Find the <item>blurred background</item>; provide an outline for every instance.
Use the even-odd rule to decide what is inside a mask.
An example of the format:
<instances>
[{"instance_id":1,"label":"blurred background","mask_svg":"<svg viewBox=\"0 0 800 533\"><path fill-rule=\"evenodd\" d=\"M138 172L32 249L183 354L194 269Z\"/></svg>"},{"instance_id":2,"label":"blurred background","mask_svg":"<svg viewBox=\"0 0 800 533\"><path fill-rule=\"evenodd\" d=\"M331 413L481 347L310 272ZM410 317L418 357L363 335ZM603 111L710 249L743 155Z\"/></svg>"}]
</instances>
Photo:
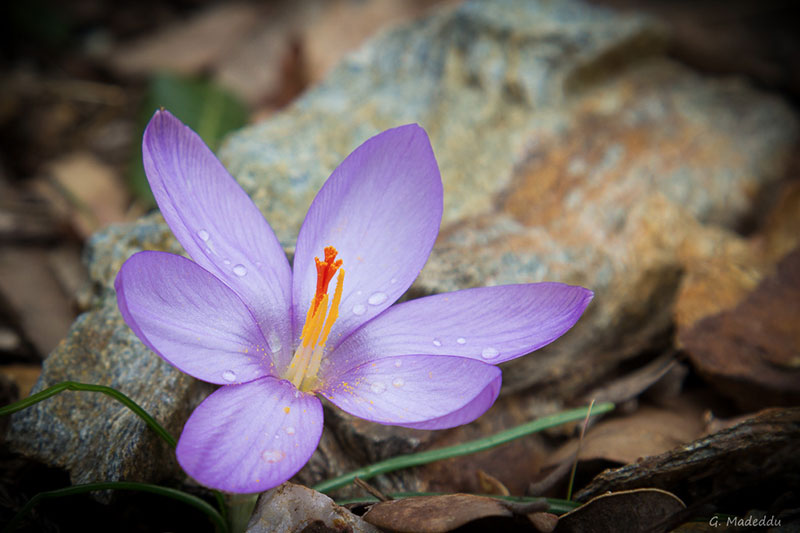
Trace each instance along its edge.
<instances>
[{"instance_id":1,"label":"blurred background","mask_svg":"<svg viewBox=\"0 0 800 533\"><path fill-rule=\"evenodd\" d=\"M201 134L214 149L228 131L267 118L321 79L344 56L381 28L414 18L442 4L456 4L456 0L320 0L245 2L189 0L112 3L99 0L50 1L34 0L4 3L0 9L2 52L0 59L0 321L0 372L4 389L15 388L24 396L37 377L38 362L56 346L81 308L80 290L87 278L80 257L83 242L91 233L110 223L133 220L154 206L141 168L140 137L147 120L159 105L169 109ZM800 95L800 38L797 25L800 6L790 0L658 1L599 0L595 3L652 14L670 28L669 54L696 69L715 75L738 74L796 104Z\"/></svg>"}]
</instances>

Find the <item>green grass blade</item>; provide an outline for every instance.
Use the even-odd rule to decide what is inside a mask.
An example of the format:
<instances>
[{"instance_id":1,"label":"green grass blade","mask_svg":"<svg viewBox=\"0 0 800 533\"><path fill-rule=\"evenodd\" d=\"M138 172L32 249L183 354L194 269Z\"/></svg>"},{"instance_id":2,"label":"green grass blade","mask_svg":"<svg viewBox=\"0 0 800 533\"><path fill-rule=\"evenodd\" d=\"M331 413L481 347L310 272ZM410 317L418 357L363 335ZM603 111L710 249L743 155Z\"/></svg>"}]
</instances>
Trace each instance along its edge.
<instances>
[{"instance_id":1,"label":"green grass blade","mask_svg":"<svg viewBox=\"0 0 800 533\"><path fill-rule=\"evenodd\" d=\"M457 445L405 455L394 457L350 472L318 484L312 488L320 492L328 492L351 483L356 477L365 480L384 473L429 463L435 461L474 453L486 450L532 433L586 417L589 407L583 407L566 411L538 419L484 438ZM606 413L614 409L614 403L607 402L595 405L592 409L593 416Z\"/></svg>"},{"instance_id":2,"label":"green grass blade","mask_svg":"<svg viewBox=\"0 0 800 533\"><path fill-rule=\"evenodd\" d=\"M0 408L0 416L8 415L31 406L66 390L77 391L99 392L107 395L122 403L137 415L161 437L170 447L175 448L177 440L147 412L126 395L110 387L101 385L81 383L72 381L64 381L43 390L7 406Z\"/></svg>"},{"instance_id":3,"label":"green grass blade","mask_svg":"<svg viewBox=\"0 0 800 533\"><path fill-rule=\"evenodd\" d=\"M23 507L5 527L2 533L10 533L24 517L40 502L47 499L57 498L103 490L131 490L151 493L177 500L195 508L206 514L219 530L225 533L229 531L227 524L221 514L212 506L203 500L193 495L178 490L145 483L131 482L99 482L72 486L61 489L38 493L26 503Z\"/></svg>"}]
</instances>

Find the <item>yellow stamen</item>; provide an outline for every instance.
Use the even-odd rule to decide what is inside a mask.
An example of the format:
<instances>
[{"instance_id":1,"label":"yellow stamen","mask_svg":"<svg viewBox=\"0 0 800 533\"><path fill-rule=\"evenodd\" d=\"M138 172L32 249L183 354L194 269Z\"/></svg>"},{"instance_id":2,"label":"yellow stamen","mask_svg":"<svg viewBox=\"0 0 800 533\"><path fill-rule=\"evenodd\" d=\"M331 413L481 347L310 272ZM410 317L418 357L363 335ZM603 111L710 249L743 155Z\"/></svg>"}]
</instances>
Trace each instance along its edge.
<instances>
[{"instance_id":1,"label":"yellow stamen","mask_svg":"<svg viewBox=\"0 0 800 533\"><path fill-rule=\"evenodd\" d=\"M338 311L343 289L344 269L340 269L343 260L335 260L337 253L336 249L330 246L325 248L324 262L316 258L317 278L316 292L311 301L301 333L301 341L283 377L291 382L296 387L305 392L313 389L317 384L317 376L324 354L324 348L333 326L338 316ZM327 293L328 285L334 274L338 270L337 282L333 297L328 309L329 297Z\"/></svg>"},{"instance_id":2,"label":"yellow stamen","mask_svg":"<svg viewBox=\"0 0 800 533\"><path fill-rule=\"evenodd\" d=\"M328 312L328 317L320 337L316 342L316 346L313 351L311 360L306 372L306 378L302 383L302 388L313 388L317 374L321 365L324 349L326 343L333 325L338 317L338 310L342 292L344 274L344 270L340 269L337 279L337 283L332 303ZM321 305L324 309L326 298Z\"/></svg>"},{"instance_id":3,"label":"yellow stamen","mask_svg":"<svg viewBox=\"0 0 800 533\"><path fill-rule=\"evenodd\" d=\"M338 310L341 299L343 287L344 269L340 269L337 279L337 284L335 289L334 296L330 309L328 313L328 318L323 331L319 344L320 346L324 346L334 323L338 317Z\"/></svg>"}]
</instances>

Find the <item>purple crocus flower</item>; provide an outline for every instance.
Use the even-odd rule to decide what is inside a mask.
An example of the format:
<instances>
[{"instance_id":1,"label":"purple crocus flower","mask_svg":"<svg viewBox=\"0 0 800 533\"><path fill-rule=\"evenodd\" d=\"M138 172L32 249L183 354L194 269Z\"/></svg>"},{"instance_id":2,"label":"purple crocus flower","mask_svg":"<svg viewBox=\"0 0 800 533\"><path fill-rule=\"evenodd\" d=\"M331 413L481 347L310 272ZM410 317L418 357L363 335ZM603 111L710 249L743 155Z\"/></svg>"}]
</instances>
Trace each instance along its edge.
<instances>
[{"instance_id":1,"label":"purple crocus flower","mask_svg":"<svg viewBox=\"0 0 800 533\"><path fill-rule=\"evenodd\" d=\"M468 423L484 413L495 401L502 381L497 364L526 354L555 340L574 325L592 298L591 290L557 283L544 283L476 288L425 297L389 307L409 288L427 260L437 235L443 208L442 182L428 137L417 124L393 128L366 141L339 165L313 200L298 236L293 270L272 230L255 205L196 134L168 112L157 111L148 125L143 138L143 159L148 180L165 220L192 260L168 253L144 250L124 263L115 282L119 307L128 325L148 347L180 370L203 381L223 385L198 406L185 425L177 447L177 459L187 473L205 486L237 493L258 493L290 479L308 460L318 445L324 423L319 394L349 413L374 422L423 429L442 429Z\"/></svg>"}]
</instances>

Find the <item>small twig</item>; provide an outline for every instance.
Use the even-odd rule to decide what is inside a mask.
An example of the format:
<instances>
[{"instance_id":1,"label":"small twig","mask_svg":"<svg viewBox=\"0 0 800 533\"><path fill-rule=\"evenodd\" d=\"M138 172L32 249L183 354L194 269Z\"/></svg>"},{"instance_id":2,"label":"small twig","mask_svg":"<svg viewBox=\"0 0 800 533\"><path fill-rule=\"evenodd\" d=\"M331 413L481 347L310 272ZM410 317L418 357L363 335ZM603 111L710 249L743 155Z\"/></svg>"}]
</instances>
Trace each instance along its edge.
<instances>
[{"instance_id":1,"label":"small twig","mask_svg":"<svg viewBox=\"0 0 800 533\"><path fill-rule=\"evenodd\" d=\"M515 515L526 515L538 512L547 512L550 508L550 503L545 498L541 498L528 502L518 502L498 500L498 501Z\"/></svg>"},{"instance_id":2,"label":"small twig","mask_svg":"<svg viewBox=\"0 0 800 533\"><path fill-rule=\"evenodd\" d=\"M592 399L588 408L581 431L571 473L570 475L566 498L567 500L571 500L573 486L577 468L578 461L584 438L594 404L596 399Z\"/></svg>"},{"instance_id":3,"label":"small twig","mask_svg":"<svg viewBox=\"0 0 800 533\"><path fill-rule=\"evenodd\" d=\"M378 489L367 482L357 477L353 481L353 483L367 492L378 499L379 501L383 502L392 500L392 498L387 496Z\"/></svg>"}]
</instances>

